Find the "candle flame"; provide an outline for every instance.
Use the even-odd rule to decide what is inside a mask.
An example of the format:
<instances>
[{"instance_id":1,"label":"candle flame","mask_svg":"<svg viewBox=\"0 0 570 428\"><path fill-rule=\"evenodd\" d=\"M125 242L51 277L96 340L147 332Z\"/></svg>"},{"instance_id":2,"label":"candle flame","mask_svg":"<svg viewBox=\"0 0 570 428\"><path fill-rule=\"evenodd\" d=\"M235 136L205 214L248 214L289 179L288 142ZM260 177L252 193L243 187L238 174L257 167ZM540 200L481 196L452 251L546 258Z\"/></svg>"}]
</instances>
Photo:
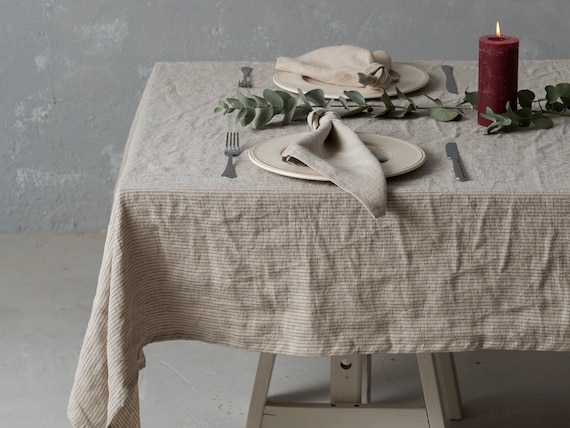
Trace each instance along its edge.
<instances>
[{"instance_id":1,"label":"candle flame","mask_svg":"<svg viewBox=\"0 0 570 428\"><path fill-rule=\"evenodd\" d=\"M499 21L497 21L496 24L496 35L497 37L501 37L501 33Z\"/></svg>"}]
</instances>

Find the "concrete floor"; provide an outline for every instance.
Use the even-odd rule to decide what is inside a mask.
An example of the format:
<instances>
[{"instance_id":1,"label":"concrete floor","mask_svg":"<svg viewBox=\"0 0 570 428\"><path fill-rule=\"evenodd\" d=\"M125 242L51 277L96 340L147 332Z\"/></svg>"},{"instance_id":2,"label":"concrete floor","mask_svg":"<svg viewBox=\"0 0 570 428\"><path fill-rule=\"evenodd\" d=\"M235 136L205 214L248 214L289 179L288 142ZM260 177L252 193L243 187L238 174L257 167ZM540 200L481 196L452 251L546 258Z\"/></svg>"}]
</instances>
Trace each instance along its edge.
<instances>
[{"instance_id":1,"label":"concrete floor","mask_svg":"<svg viewBox=\"0 0 570 428\"><path fill-rule=\"evenodd\" d=\"M103 235L0 235L0 427L25 427L59 428L69 426L66 417L67 402L82 340L94 295L104 242ZM142 427L195 427L242 428L244 424L258 355L251 352L192 342L176 341L153 344L145 348L148 367L141 372L140 382ZM568 353L480 351L455 355L465 408L465 420L449 423L452 428L558 428L570 426L570 359ZM312 358L278 357L270 393L276 400L327 401L328 359ZM420 402L422 398L419 378L414 355L381 355L373 358L373 401Z\"/></svg>"}]
</instances>

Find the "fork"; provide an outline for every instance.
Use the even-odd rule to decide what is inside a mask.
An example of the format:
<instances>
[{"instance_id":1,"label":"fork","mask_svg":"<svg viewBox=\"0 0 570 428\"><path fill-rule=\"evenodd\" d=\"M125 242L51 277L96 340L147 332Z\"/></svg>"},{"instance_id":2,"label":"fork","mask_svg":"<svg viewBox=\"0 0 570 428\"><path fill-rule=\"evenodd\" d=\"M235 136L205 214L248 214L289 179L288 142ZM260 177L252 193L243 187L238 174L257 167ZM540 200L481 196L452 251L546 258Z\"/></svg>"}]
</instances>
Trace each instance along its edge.
<instances>
[{"instance_id":1,"label":"fork","mask_svg":"<svg viewBox=\"0 0 570 428\"><path fill-rule=\"evenodd\" d=\"M222 174L223 177L233 178L237 177L234 169L233 162L233 156L238 156L241 152L239 144L239 132L227 132L226 139L226 145L224 153L228 158L227 164L226 168Z\"/></svg>"},{"instance_id":2,"label":"fork","mask_svg":"<svg viewBox=\"0 0 570 428\"><path fill-rule=\"evenodd\" d=\"M249 67L245 66L241 68L241 70L243 74L243 80L238 81L238 86L247 88L252 86L251 83L249 76L252 71L253 71L251 67Z\"/></svg>"}]
</instances>

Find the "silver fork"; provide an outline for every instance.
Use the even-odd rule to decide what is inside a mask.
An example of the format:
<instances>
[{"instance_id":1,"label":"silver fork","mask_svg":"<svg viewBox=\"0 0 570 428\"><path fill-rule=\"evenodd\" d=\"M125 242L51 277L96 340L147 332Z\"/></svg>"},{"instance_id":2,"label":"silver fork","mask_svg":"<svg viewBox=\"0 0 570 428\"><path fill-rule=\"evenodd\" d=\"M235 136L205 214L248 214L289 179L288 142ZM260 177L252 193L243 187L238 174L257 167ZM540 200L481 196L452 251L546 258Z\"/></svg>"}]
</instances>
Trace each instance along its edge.
<instances>
[{"instance_id":1,"label":"silver fork","mask_svg":"<svg viewBox=\"0 0 570 428\"><path fill-rule=\"evenodd\" d=\"M228 156L228 159L226 168L222 174L223 177L233 178L237 177L234 169L233 162L233 156L239 156L241 150L239 144L239 132L227 132L226 139L225 155Z\"/></svg>"},{"instance_id":2,"label":"silver fork","mask_svg":"<svg viewBox=\"0 0 570 428\"><path fill-rule=\"evenodd\" d=\"M238 81L238 86L241 87L247 88L252 86L249 76L252 71L253 71L251 67L249 67L245 66L241 68L241 70L243 74L243 80Z\"/></svg>"}]
</instances>

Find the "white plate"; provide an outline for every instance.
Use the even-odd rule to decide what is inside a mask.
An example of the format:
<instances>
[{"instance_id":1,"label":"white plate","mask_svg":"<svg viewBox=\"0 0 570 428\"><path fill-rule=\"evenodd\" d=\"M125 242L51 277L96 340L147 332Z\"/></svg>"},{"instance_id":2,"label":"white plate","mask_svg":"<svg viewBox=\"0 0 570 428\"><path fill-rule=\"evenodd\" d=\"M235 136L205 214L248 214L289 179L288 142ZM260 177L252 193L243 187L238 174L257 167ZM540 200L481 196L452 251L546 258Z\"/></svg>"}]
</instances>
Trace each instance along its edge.
<instances>
[{"instance_id":1,"label":"white plate","mask_svg":"<svg viewBox=\"0 0 570 428\"><path fill-rule=\"evenodd\" d=\"M366 99L380 98L383 92L379 89L368 87L342 87L319 81L294 73L281 71L277 71L273 77L274 83L280 88L293 93L298 93L298 89L302 89L303 93L319 88L323 90L326 98L338 98L344 94L344 91L353 90L360 92ZM391 96L397 95L396 86L404 93L409 93L422 88L428 83L429 79L428 73L414 66L408 64L396 62L392 64L392 68L400 74L400 80L392 84L386 88L386 92Z\"/></svg>"},{"instance_id":2,"label":"white plate","mask_svg":"<svg viewBox=\"0 0 570 428\"><path fill-rule=\"evenodd\" d=\"M392 137L368 133L357 133L361 139L379 159L386 160L382 162L383 171L387 177L391 177L407 173L420 167L425 161L425 152L419 147L409 142ZM249 157L253 163L261 168L274 173L290 177L318 181L328 181L328 179L307 166L288 163L282 160L281 154L290 143L304 133L288 134L258 143L249 150Z\"/></svg>"}]
</instances>

